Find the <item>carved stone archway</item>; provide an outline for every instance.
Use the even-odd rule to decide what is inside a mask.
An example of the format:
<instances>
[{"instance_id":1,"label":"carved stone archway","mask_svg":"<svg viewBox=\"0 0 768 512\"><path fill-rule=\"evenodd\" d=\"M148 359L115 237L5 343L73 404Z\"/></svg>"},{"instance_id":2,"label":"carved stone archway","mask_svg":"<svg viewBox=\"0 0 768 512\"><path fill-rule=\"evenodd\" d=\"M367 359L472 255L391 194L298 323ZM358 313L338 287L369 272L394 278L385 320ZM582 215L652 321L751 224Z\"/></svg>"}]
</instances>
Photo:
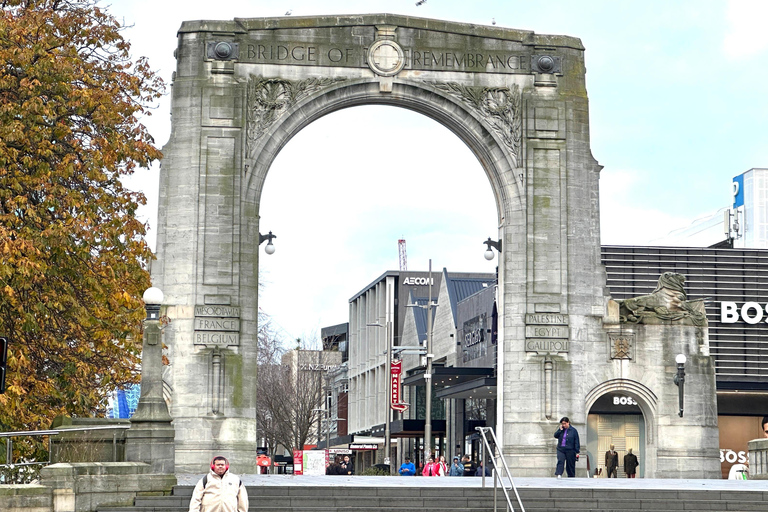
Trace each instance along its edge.
<instances>
[{"instance_id":1,"label":"carved stone archway","mask_svg":"<svg viewBox=\"0 0 768 512\"><path fill-rule=\"evenodd\" d=\"M642 463L644 467L644 477L649 478L655 477L656 471L658 424L658 398L652 389L642 383L629 379L613 379L595 386L587 395L585 401L585 409L589 413L597 400L602 396L613 393L620 393L635 400L643 415L645 428L645 444L643 448L644 456ZM597 461L593 465L597 468Z\"/></svg>"},{"instance_id":2,"label":"carved stone archway","mask_svg":"<svg viewBox=\"0 0 768 512\"><path fill-rule=\"evenodd\" d=\"M230 454L239 472L253 470L256 459L254 405L256 356L259 224L259 206L264 180L277 153L302 127L333 111L358 105L383 104L415 110L445 125L470 147L485 170L496 198L502 251L499 270L500 304L497 432L517 476L548 474L554 421L544 415L541 405L544 360L555 361L556 408L584 421L585 382L579 370L594 339L605 339L601 324L605 309L605 281L600 259L598 195L599 167L591 155L583 47L576 37L538 35L532 32L382 14L307 18L269 18L187 22L180 29L172 103L173 131L163 151L158 237L158 259L152 269L154 284L163 290L172 324L165 330L171 367L177 471L195 472L218 450ZM377 131L374 123L359 129Z\"/></svg>"}]
</instances>

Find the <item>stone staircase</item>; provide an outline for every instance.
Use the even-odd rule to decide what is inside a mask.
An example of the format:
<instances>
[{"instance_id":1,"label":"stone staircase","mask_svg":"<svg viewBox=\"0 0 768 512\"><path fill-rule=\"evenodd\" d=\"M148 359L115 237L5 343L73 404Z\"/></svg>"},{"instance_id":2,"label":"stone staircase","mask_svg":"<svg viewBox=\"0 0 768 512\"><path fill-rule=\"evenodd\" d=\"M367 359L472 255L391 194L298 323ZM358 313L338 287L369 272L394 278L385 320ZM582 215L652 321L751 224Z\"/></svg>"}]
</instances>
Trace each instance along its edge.
<instances>
[{"instance_id":1,"label":"stone staircase","mask_svg":"<svg viewBox=\"0 0 768 512\"><path fill-rule=\"evenodd\" d=\"M463 486L388 486L384 485L348 486L339 480L339 485L307 486L266 485L248 486L250 501L250 511L303 512L419 512L493 512L493 487ZM599 511L604 512L677 512L681 511L768 512L768 484L741 489L708 488L704 480L698 489L633 488L629 482L619 488L559 486L548 480L539 487L528 484L518 488L526 511L569 512ZM174 486L172 496L137 497L133 507L99 507L97 512L187 512L193 486ZM498 489L498 511L506 511L503 492ZM514 511L520 510L512 493Z\"/></svg>"}]
</instances>

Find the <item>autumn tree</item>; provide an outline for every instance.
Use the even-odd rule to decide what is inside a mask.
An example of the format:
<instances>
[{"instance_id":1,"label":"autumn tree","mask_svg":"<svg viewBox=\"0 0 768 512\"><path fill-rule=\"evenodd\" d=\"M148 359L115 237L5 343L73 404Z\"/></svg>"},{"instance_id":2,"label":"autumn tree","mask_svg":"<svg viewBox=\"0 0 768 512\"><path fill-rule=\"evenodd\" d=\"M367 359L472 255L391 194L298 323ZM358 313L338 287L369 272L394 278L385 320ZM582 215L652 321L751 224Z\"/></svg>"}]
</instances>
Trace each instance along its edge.
<instances>
[{"instance_id":1,"label":"autumn tree","mask_svg":"<svg viewBox=\"0 0 768 512\"><path fill-rule=\"evenodd\" d=\"M142 194L125 190L121 178L161 156L148 132L137 120L165 90L143 58L132 62L129 43L122 37L119 22L90 0L4 0L0 17L0 334L9 337L7 392L0 396L0 428L7 430L47 428L56 415L87 416L103 412L106 393L137 379L137 365L141 350L142 292L151 285L145 265L152 255L144 239L145 226L135 218L137 207L146 201Z\"/></svg>"}]
</instances>

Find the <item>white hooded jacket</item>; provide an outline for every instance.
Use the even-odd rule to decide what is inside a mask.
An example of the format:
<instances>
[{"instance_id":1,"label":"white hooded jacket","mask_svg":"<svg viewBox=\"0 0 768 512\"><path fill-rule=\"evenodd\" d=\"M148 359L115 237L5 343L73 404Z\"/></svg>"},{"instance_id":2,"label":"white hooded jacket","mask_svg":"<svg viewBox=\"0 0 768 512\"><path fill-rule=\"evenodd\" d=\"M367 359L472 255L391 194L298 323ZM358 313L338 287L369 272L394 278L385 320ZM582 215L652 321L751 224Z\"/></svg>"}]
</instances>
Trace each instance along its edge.
<instances>
[{"instance_id":1,"label":"white hooded jacket","mask_svg":"<svg viewBox=\"0 0 768 512\"><path fill-rule=\"evenodd\" d=\"M189 512L248 512L249 502L246 487L241 482L239 477L227 471L221 478L212 470L208 473L205 485L202 478L196 485L190 502Z\"/></svg>"}]
</instances>

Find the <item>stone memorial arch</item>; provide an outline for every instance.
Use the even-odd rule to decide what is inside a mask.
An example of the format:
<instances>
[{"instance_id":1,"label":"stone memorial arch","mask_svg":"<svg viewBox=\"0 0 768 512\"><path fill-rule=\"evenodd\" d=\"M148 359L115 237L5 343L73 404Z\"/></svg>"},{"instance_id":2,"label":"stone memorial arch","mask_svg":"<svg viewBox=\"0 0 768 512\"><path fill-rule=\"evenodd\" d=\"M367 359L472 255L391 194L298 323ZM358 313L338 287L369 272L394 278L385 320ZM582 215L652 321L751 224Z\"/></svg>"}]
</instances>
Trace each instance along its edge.
<instances>
[{"instance_id":1,"label":"stone memorial arch","mask_svg":"<svg viewBox=\"0 0 768 512\"><path fill-rule=\"evenodd\" d=\"M178 34L177 65L172 88L172 135L165 148L161 174L157 261L152 268L154 284L163 290L170 323L165 332L171 364L167 377L176 432L176 470L197 472L213 453L227 452L240 472L254 470L256 458L255 394L260 200L265 177L281 148L308 123L337 110L360 105L380 104L412 109L448 127L474 152L490 181L497 204L501 249L499 275L501 306L497 432L516 474L550 474L554 456L552 435L560 415L569 415L576 426L585 425L591 382L587 356L608 342L602 323L608 301L600 258L598 184L600 167L591 155L584 50L578 38L385 14L353 16L266 18L184 22ZM395 150L375 156L402 165ZM375 118L359 129L378 136ZM392 149L398 146L397 133L387 133Z\"/></svg>"}]
</instances>

